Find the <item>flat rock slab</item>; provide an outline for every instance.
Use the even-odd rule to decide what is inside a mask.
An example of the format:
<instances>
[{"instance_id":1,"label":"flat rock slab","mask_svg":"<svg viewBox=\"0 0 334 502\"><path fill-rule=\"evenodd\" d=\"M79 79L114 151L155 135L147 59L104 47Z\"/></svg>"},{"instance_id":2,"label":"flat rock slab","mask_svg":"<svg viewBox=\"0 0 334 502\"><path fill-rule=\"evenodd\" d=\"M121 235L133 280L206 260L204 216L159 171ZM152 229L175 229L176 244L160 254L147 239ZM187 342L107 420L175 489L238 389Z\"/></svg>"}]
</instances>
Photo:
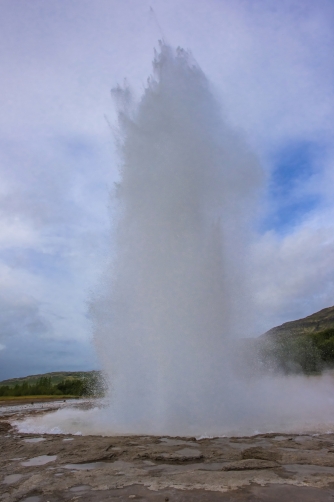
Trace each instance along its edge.
<instances>
[{"instance_id":1,"label":"flat rock slab","mask_svg":"<svg viewBox=\"0 0 334 502\"><path fill-rule=\"evenodd\" d=\"M228 462L222 466L222 471L233 471L258 470L278 467L280 465L276 462L266 460L256 459L249 458L249 459L242 460L234 462Z\"/></svg>"},{"instance_id":2,"label":"flat rock slab","mask_svg":"<svg viewBox=\"0 0 334 502\"><path fill-rule=\"evenodd\" d=\"M50 496L40 495L32 495L19 501L22 502L56 502L60 501L99 502L130 502L131 500L145 502L332 502L334 497L334 489L320 489L309 487L304 487L273 485L268 487L254 486L224 493L209 491L189 489L185 491L173 489L167 489L155 491L150 490L141 485L134 485L124 488L84 492L81 490L73 491L66 493L57 492Z\"/></svg>"},{"instance_id":3,"label":"flat rock slab","mask_svg":"<svg viewBox=\"0 0 334 502\"><path fill-rule=\"evenodd\" d=\"M204 457L201 451L197 449L191 448L183 448L175 451L151 452L139 454L139 458L148 458L156 461L173 462L181 462L179 463L192 462L198 460L202 460Z\"/></svg>"}]
</instances>

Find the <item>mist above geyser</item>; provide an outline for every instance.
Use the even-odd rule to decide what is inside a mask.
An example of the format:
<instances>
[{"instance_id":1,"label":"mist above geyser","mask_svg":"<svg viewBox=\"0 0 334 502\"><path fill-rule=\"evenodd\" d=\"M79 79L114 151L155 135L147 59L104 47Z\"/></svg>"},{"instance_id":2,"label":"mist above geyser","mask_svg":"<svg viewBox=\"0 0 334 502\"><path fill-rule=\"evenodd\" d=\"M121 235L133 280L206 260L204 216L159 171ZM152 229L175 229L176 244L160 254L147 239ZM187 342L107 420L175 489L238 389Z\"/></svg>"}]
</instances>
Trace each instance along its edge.
<instances>
[{"instance_id":1,"label":"mist above geyser","mask_svg":"<svg viewBox=\"0 0 334 502\"><path fill-rule=\"evenodd\" d=\"M129 87L118 87L113 91L119 111L119 125L120 183L112 197L115 223L113 237L114 257L105 275L100 294L93 306L96 345L110 384L111 420L127 431L154 432L179 431L187 425L190 429L209 426L225 416L227 411L221 397L229 387L227 361L229 340L242 332L249 301L243 270L245 242L248 234L247 229L261 175L258 165L241 138L226 125L220 107L204 74L188 53L181 49L174 50L162 43L153 63L154 72L139 103L134 105Z\"/></svg>"}]
</instances>

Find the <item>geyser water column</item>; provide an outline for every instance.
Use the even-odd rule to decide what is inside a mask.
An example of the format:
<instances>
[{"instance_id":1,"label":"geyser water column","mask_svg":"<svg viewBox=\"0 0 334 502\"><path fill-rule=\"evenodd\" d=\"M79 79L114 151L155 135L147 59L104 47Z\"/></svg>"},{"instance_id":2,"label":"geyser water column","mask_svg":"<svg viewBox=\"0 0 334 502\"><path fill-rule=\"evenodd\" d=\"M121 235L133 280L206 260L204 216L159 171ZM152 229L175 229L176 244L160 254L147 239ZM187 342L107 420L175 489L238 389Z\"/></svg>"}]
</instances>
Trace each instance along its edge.
<instances>
[{"instance_id":1,"label":"geyser water column","mask_svg":"<svg viewBox=\"0 0 334 502\"><path fill-rule=\"evenodd\" d=\"M121 159L120 182L113 196L114 213L113 254L98 295L92 306L96 345L109 381L110 402L109 419L116 432L161 433L177 434L182 431L209 430L213 424L219 424L230 411L232 396L226 406L229 385L226 354L229 339L242 330L248 300L243 269L244 245L247 238L247 225L261 174L256 162L240 137L231 130L223 119L220 107L212 92L208 80L188 52L161 43L153 63L154 72L139 103L134 106L129 88L118 87L114 92L119 108L119 151Z\"/></svg>"}]
</instances>

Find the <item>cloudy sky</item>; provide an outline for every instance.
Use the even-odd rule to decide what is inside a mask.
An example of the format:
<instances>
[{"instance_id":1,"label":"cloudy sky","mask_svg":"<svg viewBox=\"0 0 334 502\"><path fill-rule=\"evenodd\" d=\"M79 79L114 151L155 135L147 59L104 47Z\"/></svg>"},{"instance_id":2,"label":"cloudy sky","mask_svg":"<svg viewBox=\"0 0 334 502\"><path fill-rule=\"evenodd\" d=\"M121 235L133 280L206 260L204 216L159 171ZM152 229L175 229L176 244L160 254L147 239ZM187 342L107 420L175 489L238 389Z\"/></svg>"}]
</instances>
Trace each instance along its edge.
<instances>
[{"instance_id":1,"label":"cloudy sky","mask_svg":"<svg viewBox=\"0 0 334 502\"><path fill-rule=\"evenodd\" d=\"M89 369L99 367L91 342L92 328L88 314L88 303L95 291L110 249L108 195L117 177L118 162L113 141L116 114L110 94L111 88L126 78L137 97L141 95L150 74L154 47L161 38L173 45L189 49L209 79L222 104L227 122L242 133L260 160L265 176L249 257L252 269L252 288L258 314L255 331L258 335L274 325L310 314L334 303L334 138L334 5L332 0L251 0L37 0L2 0L0 20L1 73L0 90L0 379L47 371Z\"/></svg>"}]
</instances>

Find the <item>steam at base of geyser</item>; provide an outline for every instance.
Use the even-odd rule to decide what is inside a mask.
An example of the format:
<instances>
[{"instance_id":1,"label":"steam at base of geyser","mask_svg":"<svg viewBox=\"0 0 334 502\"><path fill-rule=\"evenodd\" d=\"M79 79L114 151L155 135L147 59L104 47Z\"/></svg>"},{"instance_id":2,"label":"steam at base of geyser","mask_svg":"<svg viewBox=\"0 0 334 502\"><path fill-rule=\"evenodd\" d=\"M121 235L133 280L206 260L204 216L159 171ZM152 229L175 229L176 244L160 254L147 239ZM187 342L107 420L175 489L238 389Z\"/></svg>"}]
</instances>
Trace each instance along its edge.
<instances>
[{"instance_id":1,"label":"steam at base of geyser","mask_svg":"<svg viewBox=\"0 0 334 502\"><path fill-rule=\"evenodd\" d=\"M205 437L222 436L249 436L261 433L271 432L286 433L300 433L334 432L333 414L334 410L333 385L333 376L314 377L291 376L287 377L271 377L262 381L256 380L246 383L244 381L234 386L235 396L233 400L226 400L226 412L221 418L215 417L216 423L207 421L204 425L200 423L186 424L182 423L168 428L164 424L152 423L150 429L138 425L130 429L128 424L117 423L116 418L112 414L112 407L97 407L86 411L72 408L64 408L54 412L20 421L14 422L20 432L33 433L100 435L127 435L131 434L185 436ZM210 416L212 408L202 410L201 416Z\"/></svg>"},{"instance_id":2,"label":"steam at base of geyser","mask_svg":"<svg viewBox=\"0 0 334 502\"><path fill-rule=\"evenodd\" d=\"M262 175L256 161L241 138L227 126L205 76L188 53L180 49L175 51L162 43L153 63L155 76L151 79L139 104L134 105L130 89L118 87L113 91L119 108L120 135L119 148L121 158L120 183L113 197L115 227L113 233L113 258L106 272L100 291L92 305L96 346L109 383L108 407L89 411L63 410L20 424L21 430L40 432L56 431L107 434L216 435L313 429L334 415L331 378L265 377L244 378L236 374L233 340L250 327L252 309L245 265L250 223L253 216Z\"/></svg>"}]
</instances>

